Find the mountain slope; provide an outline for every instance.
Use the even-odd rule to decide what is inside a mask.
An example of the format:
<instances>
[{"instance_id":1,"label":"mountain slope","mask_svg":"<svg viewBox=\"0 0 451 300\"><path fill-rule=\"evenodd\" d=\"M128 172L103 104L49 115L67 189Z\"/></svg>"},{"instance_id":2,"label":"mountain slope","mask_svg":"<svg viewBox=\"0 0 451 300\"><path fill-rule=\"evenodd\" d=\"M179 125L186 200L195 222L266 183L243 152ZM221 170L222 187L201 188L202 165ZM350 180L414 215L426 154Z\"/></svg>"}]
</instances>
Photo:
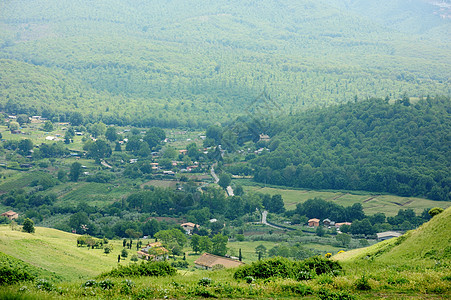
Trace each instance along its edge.
<instances>
[{"instance_id":1,"label":"mountain slope","mask_svg":"<svg viewBox=\"0 0 451 300\"><path fill-rule=\"evenodd\" d=\"M62 111L76 110L88 116L111 123L125 122L146 125L179 126L197 126L224 120L242 113L242 109L264 90L270 93L285 113L315 106L320 106L349 101L356 94L360 96L399 97L406 91L412 96L431 94L449 94L450 63L449 20L436 16L418 8L423 1L417 0L409 1L415 4L404 17L406 6L397 1L394 5L385 0L375 11L373 1L313 1L309 0L215 1L188 1L177 0L166 2L122 1L116 0L91 2L62 0L32 0L28 1L3 1L0 5L0 57L46 68L51 72L59 72L68 76L65 82L67 88L80 86L99 95L89 96L93 105L83 107L86 95L77 96L72 100L80 105L76 108L66 105L63 98L58 106ZM23 93L40 103L31 114L41 114L47 107L36 82L23 88ZM4 88L0 97L0 104L4 105L15 92L13 84ZM398 30L398 19L403 28L411 28L411 21L425 29L404 32ZM393 26L379 22L380 18L389 13L394 16ZM19 70L7 69L0 79L17 77ZM49 116L57 118L58 112Z\"/></svg>"}]
</instances>

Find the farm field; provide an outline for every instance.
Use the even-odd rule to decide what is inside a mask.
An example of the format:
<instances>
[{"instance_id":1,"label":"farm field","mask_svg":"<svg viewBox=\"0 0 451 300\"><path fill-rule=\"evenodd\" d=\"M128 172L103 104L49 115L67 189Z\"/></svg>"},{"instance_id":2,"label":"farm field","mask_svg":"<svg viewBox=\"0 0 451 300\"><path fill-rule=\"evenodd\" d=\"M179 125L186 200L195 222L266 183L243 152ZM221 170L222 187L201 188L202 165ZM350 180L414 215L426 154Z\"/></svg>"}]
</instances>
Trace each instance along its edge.
<instances>
[{"instance_id":1,"label":"farm field","mask_svg":"<svg viewBox=\"0 0 451 300\"><path fill-rule=\"evenodd\" d=\"M403 197L392 195L376 195L366 192L354 192L326 191L319 191L296 189L289 189L282 187L265 187L254 185L246 185L247 181L234 180L234 182L243 184L243 190L253 192L266 193L271 195L278 194L282 196L287 210L291 210L296 208L296 204L305 202L305 201L316 197L339 204L343 206L349 206L355 203L361 203L364 211L368 216L380 212L385 213L387 217L396 215L399 209L413 209L417 214L422 212L425 209L429 209L433 207L437 207L446 208L451 206L451 203L442 201L435 201L421 198L409 197Z\"/></svg>"}]
</instances>

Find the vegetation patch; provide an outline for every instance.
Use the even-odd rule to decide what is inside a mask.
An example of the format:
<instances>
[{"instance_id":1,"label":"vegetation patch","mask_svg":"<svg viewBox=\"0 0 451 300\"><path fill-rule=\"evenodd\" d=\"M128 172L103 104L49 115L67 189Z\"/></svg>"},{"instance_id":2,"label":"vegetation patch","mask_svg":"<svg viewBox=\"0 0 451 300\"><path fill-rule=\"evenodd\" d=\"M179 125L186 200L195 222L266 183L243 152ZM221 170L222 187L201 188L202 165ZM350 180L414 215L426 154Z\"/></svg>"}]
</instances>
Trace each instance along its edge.
<instances>
[{"instance_id":1,"label":"vegetation patch","mask_svg":"<svg viewBox=\"0 0 451 300\"><path fill-rule=\"evenodd\" d=\"M142 262L138 264L131 264L127 266L121 266L121 265L109 272L104 273L99 276L100 278L105 277L127 277L150 276L171 276L176 274L177 269L173 267L166 261L162 262L155 262L149 261L147 262Z\"/></svg>"},{"instance_id":2,"label":"vegetation patch","mask_svg":"<svg viewBox=\"0 0 451 300\"><path fill-rule=\"evenodd\" d=\"M234 274L234 279L245 279L249 277L260 279L266 279L274 277L285 278L291 278L297 280L308 280L318 275L328 273L334 275L338 275L342 269L338 262L326 259L319 256L317 256L301 261L295 261L280 257L263 260L255 262L250 265L240 267Z\"/></svg>"}]
</instances>

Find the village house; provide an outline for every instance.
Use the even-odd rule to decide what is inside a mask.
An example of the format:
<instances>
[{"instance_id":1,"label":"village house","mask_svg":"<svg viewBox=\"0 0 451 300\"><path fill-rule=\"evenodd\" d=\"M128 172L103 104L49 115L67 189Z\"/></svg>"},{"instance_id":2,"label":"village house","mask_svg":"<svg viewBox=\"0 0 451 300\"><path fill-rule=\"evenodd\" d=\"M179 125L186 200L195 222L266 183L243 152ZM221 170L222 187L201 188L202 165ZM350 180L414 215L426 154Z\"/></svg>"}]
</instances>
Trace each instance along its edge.
<instances>
[{"instance_id":1,"label":"village house","mask_svg":"<svg viewBox=\"0 0 451 300\"><path fill-rule=\"evenodd\" d=\"M149 243L143 248L139 251L137 251L137 254L139 258L150 261L160 261L168 259L168 250L162 246L161 242L155 242L153 243Z\"/></svg>"},{"instance_id":2,"label":"village house","mask_svg":"<svg viewBox=\"0 0 451 300\"><path fill-rule=\"evenodd\" d=\"M313 227L318 227L319 225L320 220L315 218L308 220L308 226Z\"/></svg>"},{"instance_id":3,"label":"village house","mask_svg":"<svg viewBox=\"0 0 451 300\"><path fill-rule=\"evenodd\" d=\"M268 142L270 141L270 139L269 135L265 134L260 134L259 137L259 141L263 141Z\"/></svg>"},{"instance_id":4,"label":"village house","mask_svg":"<svg viewBox=\"0 0 451 300\"><path fill-rule=\"evenodd\" d=\"M389 239L396 237L398 237L402 235L403 234L398 232L392 231L389 231L385 232L377 233L377 240L381 241Z\"/></svg>"},{"instance_id":5,"label":"village house","mask_svg":"<svg viewBox=\"0 0 451 300\"><path fill-rule=\"evenodd\" d=\"M327 227L334 226L335 224L335 222L330 220L331 219L324 219L323 221L323 225Z\"/></svg>"},{"instance_id":6,"label":"village house","mask_svg":"<svg viewBox=\"0 0 451 300\"><path fill-rule=\"evenodd\" d=\"M194 228L198 228L201 226L196 224L195 224L191 222L186 222L188 223L184 223L180 225L184 230L185 230L186 234L191 235L193 233L194 229Z\"/></svg>"},{"instance_id":7,"label":"village house","mask_svg":"<svg viewBox=\"0 0 451 300\"><path fill-rule=\"evenodd\" d=\"M10 210L11 211L8 211L4 213L1 214L1 216L4 216L11 220L16 219L19 217L18 213L15 212Z\"/></svg>"},{"instance_id":8,"label":"village house","mask_svg":"<svg viewBox=\"0 0 451 300\"><path fill-rule=\"evenodd\" d=\"M348 222L342 222L340 223L335 223L335 228L338 229L343 225L346 225L351 226L352 223Z\"/></svg>"},{"instance_id":9,"label":"village house","mask_svg":"<svg viewBox=\"0 0 451 300\"><path fill-rule=\"evenodd\" d=\"M222 266L225 268L233 268L238 267L244 264L244 263L240 261L227 258L214 255L207 253L205 253L201 256L194 262L196 267L199 268L203 269L210 270L215 266Z\"/></svg>"}]
</instances>

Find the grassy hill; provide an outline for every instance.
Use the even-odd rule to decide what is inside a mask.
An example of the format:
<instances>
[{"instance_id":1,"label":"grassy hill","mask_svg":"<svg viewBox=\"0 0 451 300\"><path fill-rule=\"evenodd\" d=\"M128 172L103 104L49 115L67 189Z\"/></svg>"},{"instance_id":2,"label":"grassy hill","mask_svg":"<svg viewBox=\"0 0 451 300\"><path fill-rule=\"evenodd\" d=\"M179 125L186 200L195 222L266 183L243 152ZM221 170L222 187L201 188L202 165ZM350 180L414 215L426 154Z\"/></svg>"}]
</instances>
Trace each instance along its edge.
<instances>
[{"instance_id":1,"label":"grassy hill","mask_svg":"<svg viewBox=\"0 0 451 300\"><path fill-rule=\"evenodd\" d=\"M68 233L53 229L40 227L36 227L36 233L30 234L15 230L13 232L9 226L0 226L0 252L10 255L25 262L33 266L55 274L66 280L71 280L95 277L102 272L108 271L117 265L117 257L122 249L122 241L110 241L113 245L113 251L109 254L104 254L102 249L98 249L90 250L86 247L78 247L76 242L78 235Z\"/></svg>"},{"instance_id":2,"label":"grassy hill","mask_svg":"<svg viewBox=\"0 0 451 300\"><path fill-rule=\"evenodd\" d=\"M434 217L428 222L424 224L416 230L409 231L399 238L394 238L363 249L358 249L336 255L334 258L339 261L356 263L363 261L372 261L382 264L391 264L415 266L420 265L430 267L434 267L437 263L447 267L451 262L451 208L448 208L440 214Z\"/></svg>"}]
</instances>

